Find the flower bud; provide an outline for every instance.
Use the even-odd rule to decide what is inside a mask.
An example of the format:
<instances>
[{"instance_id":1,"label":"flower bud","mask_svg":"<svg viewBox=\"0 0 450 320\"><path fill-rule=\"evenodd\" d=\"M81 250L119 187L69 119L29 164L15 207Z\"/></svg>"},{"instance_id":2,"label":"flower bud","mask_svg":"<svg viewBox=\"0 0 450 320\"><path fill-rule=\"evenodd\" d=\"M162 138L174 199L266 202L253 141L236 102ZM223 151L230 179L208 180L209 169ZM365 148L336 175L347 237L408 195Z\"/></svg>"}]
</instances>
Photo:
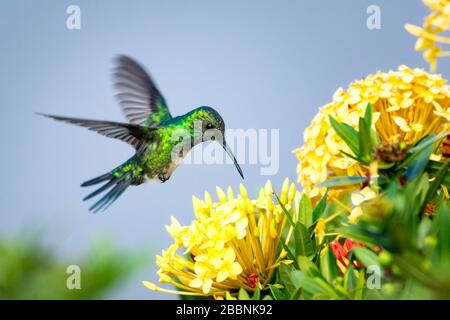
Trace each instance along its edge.
<instances>
[{"instance_id":1,"label":"flower bud","mask_svg":"<svg viewBox=\"0 0 450 320\"><path fill-rule=\"evenodd\" d=\"M223 190L218 186L216 186L216 191L218 198L221 203L225 203L227 201L226 196Z\"/></svg>"},{"instance_id":2,"label":"flower bud","mask_svg":"<svg viewBox=\"0 0 450 320\"><path fill-rule=\"evenodd\" d=\"M264 190L265 190L265 195L267 196L271 196L273 194L273 190L271 181L270 180L266 180L268 181L266 182Z\"/></svg>"}]
</instances>

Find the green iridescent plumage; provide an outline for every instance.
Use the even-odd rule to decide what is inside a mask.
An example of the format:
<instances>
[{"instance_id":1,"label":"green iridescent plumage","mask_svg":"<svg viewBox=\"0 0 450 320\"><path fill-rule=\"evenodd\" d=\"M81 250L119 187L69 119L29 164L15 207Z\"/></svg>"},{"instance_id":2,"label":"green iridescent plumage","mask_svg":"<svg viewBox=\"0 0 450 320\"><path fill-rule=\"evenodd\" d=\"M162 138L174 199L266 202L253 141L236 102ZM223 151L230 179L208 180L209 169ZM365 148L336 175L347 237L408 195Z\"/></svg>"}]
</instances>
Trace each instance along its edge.
<instances>
[{"instance_id":1,"label":"green iridescent plumage","mask_svg":"<svg viewBox=\"0 0 450 320\"><path fill-rule=\"evenodd\" d=\"M82 126L105 136L121 140L133 146L136 152L131 158L121 165L107 173L83 183L83 187L104 183L101 187L84 198L85 201L103 192L109 191L89 209L95 212L106 209L110 205L131 185L139 185L148 180L158 179L164 183L169 178L179 163L174 156L174 151L179 142L173 138L181 130L187 134L189 143L191 147L204 140L198 138L205 130L216 129L224 138L225 124L219 113L210 107L199 107L181 116L172 117L164 98L160 93L148 74L136 61L126 56L120 56L116 59L117 65L113 73L115 81L114 85L119 92L116 96L129 123L124 123L73 118L43 114L43 115L57 120ZM221 139L222 146L232 159L242 178L243 174L234 156L225 141ZM195 127L199 122L201 126L199 131ZM182 158L186 154L183 154L178 158Z\"/></svg>"}]
</instances>

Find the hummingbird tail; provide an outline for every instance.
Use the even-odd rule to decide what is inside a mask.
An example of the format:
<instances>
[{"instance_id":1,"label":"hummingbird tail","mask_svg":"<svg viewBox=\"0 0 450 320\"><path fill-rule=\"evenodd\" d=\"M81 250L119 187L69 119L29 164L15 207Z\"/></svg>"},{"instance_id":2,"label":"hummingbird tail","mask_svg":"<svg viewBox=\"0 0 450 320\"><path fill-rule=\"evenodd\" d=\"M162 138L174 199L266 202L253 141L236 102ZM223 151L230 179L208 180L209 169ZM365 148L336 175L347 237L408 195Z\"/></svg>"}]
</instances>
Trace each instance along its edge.
<instances>
[{"instance_id":1,"label":"hummingbird tail","mask_svg":"<svg viewBox=\"0 0 450 320\"><path fill-rule=\"evenodd\" d=\"M85 187L94 185L100 183L104 181L109 180L112 178L112 174L111 173L107 173L98 177L88 180L81 184L82 187Z\"/></svg>"},{"instance_id":2,"label":"hummingbird tail","mask_svg":"<svg viewBox=\"0 0 450 320\"><path fill-rule=\"evenodd\" d=\"M88 200L109 189L110 189L104 196L88 209L95 213L101 210L105 211L130 185L137 184L142 180L140 173L142 170L136 158L133 157L122 165L108 173L84 182L81 186L83 187L95 185L106 181L106 183L99 188L88 195L82 200L84 201Z\"/></svg>"}]
</instances>

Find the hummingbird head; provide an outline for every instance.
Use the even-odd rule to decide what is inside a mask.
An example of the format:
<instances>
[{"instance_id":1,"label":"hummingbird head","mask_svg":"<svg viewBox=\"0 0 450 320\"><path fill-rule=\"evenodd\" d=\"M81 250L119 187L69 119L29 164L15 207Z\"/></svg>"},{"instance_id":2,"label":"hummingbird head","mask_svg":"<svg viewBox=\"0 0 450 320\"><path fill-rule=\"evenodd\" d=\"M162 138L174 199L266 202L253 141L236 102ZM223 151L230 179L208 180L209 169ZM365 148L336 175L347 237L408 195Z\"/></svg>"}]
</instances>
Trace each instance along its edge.
<instances>
[{"instance_id":1,"label":"hummingbird head","mask_svg":"<svg viewBox=\"0 0 450 320\"><path fill-rule=\"evenodd\" d=\"M209 130L217 130L224 134L225 132L225 125L223 120L220 114L216 110L211 107L207 106L202 106L193 110L191 120L194 122L201 123L202 127L202 131L203 133Z\"/></svg>"},{"instance_id":2,"label":"hummingbird head","mask_svg":"<svg viewBox=\"0 0 450 320\"><path fill-rule=\"evenodd\" d=\"M241 177L244 178L242 170L237 162L235 157L230 148L226 142L225 137L225 124L222 117L216 110L211 107L207 106L201 106L191 111L191 115L190 119L196 128L197 124L201 124L201 128L203 135L203 141L211 140L220 143L224 149L233 161Z\"/></svg>"}]
</instances>

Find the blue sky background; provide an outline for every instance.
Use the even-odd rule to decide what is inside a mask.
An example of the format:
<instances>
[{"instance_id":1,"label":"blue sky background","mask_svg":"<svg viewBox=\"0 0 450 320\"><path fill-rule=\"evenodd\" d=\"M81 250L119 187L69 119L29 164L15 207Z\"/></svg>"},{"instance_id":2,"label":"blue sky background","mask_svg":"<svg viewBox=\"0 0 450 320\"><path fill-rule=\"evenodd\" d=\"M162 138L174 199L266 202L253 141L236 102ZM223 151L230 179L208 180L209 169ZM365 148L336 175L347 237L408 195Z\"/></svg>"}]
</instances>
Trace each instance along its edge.
<instances>
[{"instance_id":1,"label":"blue sky background","mask_svg":"<svg viewBox=\"0 0 450 320\"><path fill-rule=\"evenodd\" d=\"M329 102L336 89L377 70L388 70L404 64L414 67L427 67L419 53L413 51L415 39L403 29L404 23L420 24L429 10L418 0L277 1L273 0L118 1L2 0L0 15L0 74L1 102L0 133L2 180L0 187L0 234L13 236L30 227L41 228L46 242L74 263L95 239L108 236L126 250L145 248L149 254L148 267L117 291L111 293L110 298L168 298L144 289L140 280L156 280L153 255L171 243L163 227L174 214L184 223L192 221L191 195L201 196L205 190L214 191L216 185L237 187L241 180L232 165L193 165L180 167L168 182L149 184L129 189L106 213L94 215L88 212L89 203L80 201L90 191L79 187L81 182L108 171L130 157L134 151L126 144L97 135L84 129L36 116L37 111L62 115L121 121L125 120L114 98L110 80L111 58L118 54L127 54L141 61L152 74L175 116L200 105L211 105L219 111L230 128L280 128L280 169L278 175L270 178L278 187L286 176L295 179L296 158L291 151L302 143L303 131L319 107ZM243 165L246 186L255 194L268 177L259 175L259 165ZM66 29L66 9L71 3L81 6L82 29L74 31ZM371 3L381 7L381 30L367 30L367 8ZM439 71L448 77L450 64L449 60L440 62Z\"/></svg>"}]
</instances>

